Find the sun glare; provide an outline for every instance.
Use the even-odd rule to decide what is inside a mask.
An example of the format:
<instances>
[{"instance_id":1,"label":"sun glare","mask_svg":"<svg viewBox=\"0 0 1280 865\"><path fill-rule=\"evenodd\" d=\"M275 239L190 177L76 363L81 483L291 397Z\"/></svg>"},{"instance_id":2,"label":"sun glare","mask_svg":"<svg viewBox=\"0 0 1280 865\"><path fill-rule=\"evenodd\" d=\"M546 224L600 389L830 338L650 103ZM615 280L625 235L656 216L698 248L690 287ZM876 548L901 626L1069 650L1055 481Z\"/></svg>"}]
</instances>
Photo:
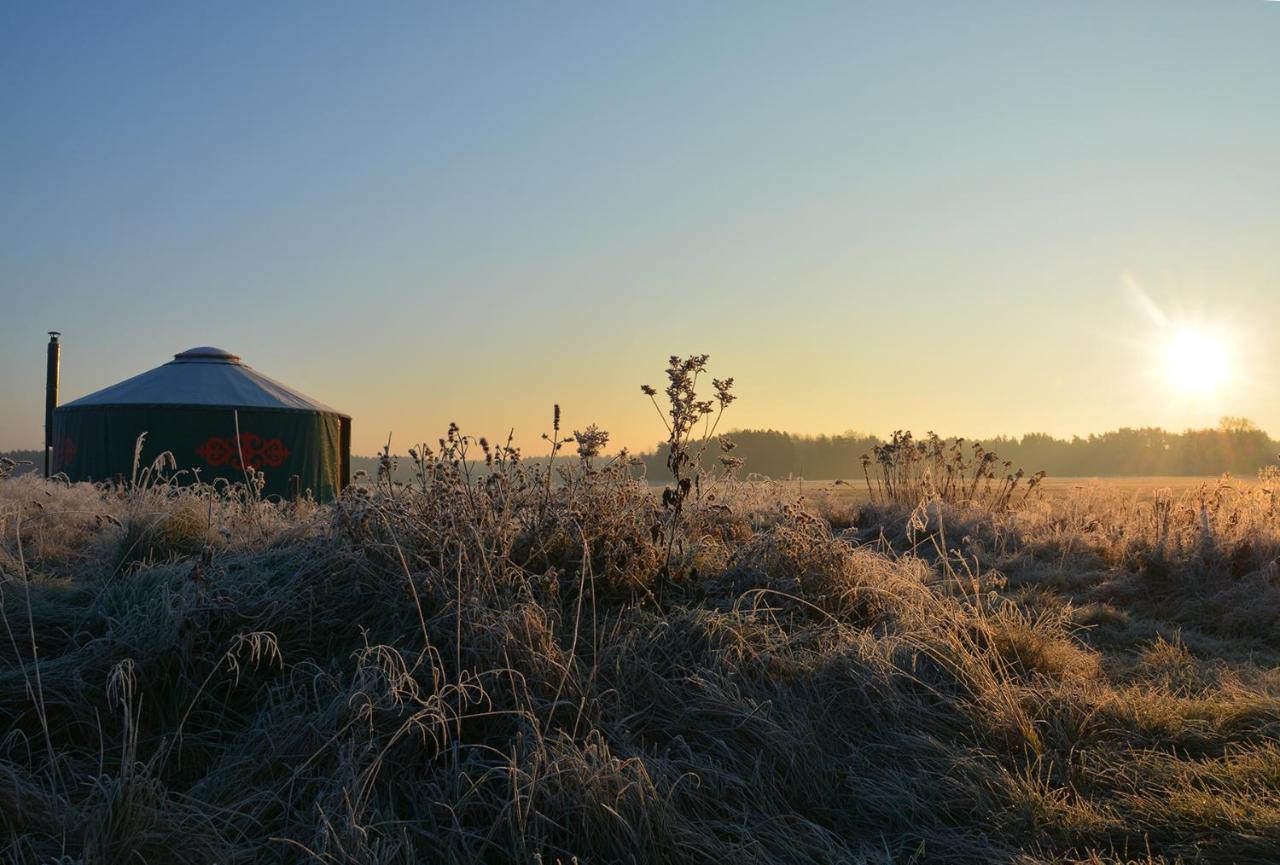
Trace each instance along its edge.
<instances>
[{"instance_id":1,"label":"sun glare","mask_svg":"<svg viewBox=\"0 0 1280 865\"><path fill-rule=\"evenodd\" d=\"M1164 375L1169 386L1175 391L1189 396L1208 397L1216 394L1231 376L1231 344L1225 335L1201 326L1184 323L1171 325L1168 333L1164 334L1161 349Z\"/></svg>"}]
</instances>

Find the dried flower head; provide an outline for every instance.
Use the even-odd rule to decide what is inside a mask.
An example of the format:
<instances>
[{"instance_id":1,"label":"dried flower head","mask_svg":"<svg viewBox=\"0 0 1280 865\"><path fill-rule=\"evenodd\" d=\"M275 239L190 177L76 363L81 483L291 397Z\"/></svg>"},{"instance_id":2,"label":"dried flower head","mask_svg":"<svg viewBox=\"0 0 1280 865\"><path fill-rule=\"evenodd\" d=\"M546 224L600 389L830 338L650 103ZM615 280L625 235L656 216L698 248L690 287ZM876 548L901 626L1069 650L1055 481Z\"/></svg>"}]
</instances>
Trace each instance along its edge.
<instances>
[{"instance_id":1,"label":"dried flower head","mask_svg":"<svg viewBox=\"0 0 1280 865\"><path fill-rule=\"evenodd\" d=\"M574 431L573 438L577 445L577 451L580 458L587 461L598 456L603 448L607 444L610 434L593 423L584 431Z\"/></svg>"},{"instance_id":2,"label":"dried flower head","mask_svg":"<svg viewBox=\"0 0 1280 865\"><path fill-rule=\"evenodd\" d=\"M716 392L716 398L721 407L726 407L737 398L731 392L734 382L734 378L730 377L725 379L713 379L713 386Z\"/></svg>"}]
</instances>

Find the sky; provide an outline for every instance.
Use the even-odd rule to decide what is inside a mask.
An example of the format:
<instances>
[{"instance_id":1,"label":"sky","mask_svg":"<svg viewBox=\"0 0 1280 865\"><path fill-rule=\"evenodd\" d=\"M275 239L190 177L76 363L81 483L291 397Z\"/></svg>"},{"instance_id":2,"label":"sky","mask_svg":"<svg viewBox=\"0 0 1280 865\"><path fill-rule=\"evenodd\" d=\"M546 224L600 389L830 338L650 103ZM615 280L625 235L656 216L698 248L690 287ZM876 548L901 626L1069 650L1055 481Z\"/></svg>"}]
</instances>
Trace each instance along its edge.
<instances>
[{"instance_id":1,"label":"sky","mask_svg":"<svg viewBox=\"0 0 1280 865\"><path fill-rule=\"evenodd\" d=\"M435 440L452 420L471 434L515 438L534 454L559 402L569 430L596 423L613 433L612 446L651 449L664 430L639 385L660 385L669 354L710 353L713 374L736 377L738 396L724 423L808 433L927 431L973 436L1040 431L1067 436L1130 426L1212 426L1222 414L1245 416L1280 436L1280 4L1263 0L974 0L960 2L361 4L5 3L0 14L0 449L40 445L46 330L63 332L63 399L75 398L157 365L192 345L221 345L259 370L352 415L355 452ZM1181 378L1208 367L1213 379L1188 388Z\"/></svg>"}]
</instances>

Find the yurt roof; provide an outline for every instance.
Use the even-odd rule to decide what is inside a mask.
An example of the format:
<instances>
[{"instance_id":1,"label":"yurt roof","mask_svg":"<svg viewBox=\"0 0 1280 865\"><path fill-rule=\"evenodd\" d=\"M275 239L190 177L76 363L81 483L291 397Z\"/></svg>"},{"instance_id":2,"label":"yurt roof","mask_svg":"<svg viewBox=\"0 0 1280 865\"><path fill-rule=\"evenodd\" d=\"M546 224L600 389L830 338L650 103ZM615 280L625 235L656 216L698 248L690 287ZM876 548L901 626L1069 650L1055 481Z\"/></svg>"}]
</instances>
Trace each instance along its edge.
<instances>
[{"instance_id":1,"label":"yurt roof","mask_svg":"<svg viewBox=\"0 0 1280 865\"><path fill-rule=\"evenodd\" d=\"M76 400L64 404L61 408L78 408L132 405L208 406L309 411L347 416L264 375L242 362L239 356L215 347L201 346L176 354L172 361Z\"/></svg>"}]
</instances>

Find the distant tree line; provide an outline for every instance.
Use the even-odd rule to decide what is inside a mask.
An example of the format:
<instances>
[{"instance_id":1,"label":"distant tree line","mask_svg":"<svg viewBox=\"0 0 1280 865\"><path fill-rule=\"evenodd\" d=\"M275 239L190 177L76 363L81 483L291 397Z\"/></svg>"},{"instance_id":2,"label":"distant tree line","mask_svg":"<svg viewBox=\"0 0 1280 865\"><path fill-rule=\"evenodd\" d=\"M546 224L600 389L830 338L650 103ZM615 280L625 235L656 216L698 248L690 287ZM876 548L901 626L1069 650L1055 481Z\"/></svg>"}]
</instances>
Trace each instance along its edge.
<instances>
[{"instance_id":1,"label":"distant tree line","mask_svg":"<svg viewBox=\"0 0 1280 865\"><path fill-rule=\"evenodd\" d=\"M1224 418L1217 428L1171 432L1157 427L1125 428L1100 434L1062 439L1040 433L973 440L1029 472L1043 470L1054 476L1127 476L1160 475L1210 476L1225 473L1251 476L1264 466L1277 464L1280 444L1245 418ZM875 436L853 433L831 436L806 436L771 430L739 430L727 436L736 444L733 455L746 461L737 474L744 477L751 474L775 478L798 477L853 480L862 476L862 458L883 441ZM647 477L657 480L667 478L665 448L661 446L643 456ZM720 455L716 442L711 442L702 461L711 469Z\"/></svg>"},{"instance_id":2,"label":"distant tree line","mask_svg":"<svg viewBox=\"0 0 1280 865\"><path fill-rule=\"evenodd\" d=\"M974 440L1028 473L1043 470L1054 476L1132 476L1155 475L1211 476L1226 473L1245 477L1280 461L1280 444L1246 418L1226 417L1214 428L1170 432L1157 427L1129 428L1065 440L1041 433ZM808 436L772 430L739 430L728 435L735 445L732 455L745 461L735 474L778 478L797 477L854 480L862 476L862 458L883 442L879 437L852 432L833 436ZM667 480L665 445L639 455L649 480ZM0 455L28 463L19 470L41 471L44 455L38 450L1 452ZM352 456L352 471L377 476L379 458ZM711 441L703 457L704 467L715 469L720 453L718 441ZM394 473L395 480L408 481L414 476L410 460L400 458ZM574 458L561 456L556 463L572 463Z\"/></svg>"}]
</instances>

